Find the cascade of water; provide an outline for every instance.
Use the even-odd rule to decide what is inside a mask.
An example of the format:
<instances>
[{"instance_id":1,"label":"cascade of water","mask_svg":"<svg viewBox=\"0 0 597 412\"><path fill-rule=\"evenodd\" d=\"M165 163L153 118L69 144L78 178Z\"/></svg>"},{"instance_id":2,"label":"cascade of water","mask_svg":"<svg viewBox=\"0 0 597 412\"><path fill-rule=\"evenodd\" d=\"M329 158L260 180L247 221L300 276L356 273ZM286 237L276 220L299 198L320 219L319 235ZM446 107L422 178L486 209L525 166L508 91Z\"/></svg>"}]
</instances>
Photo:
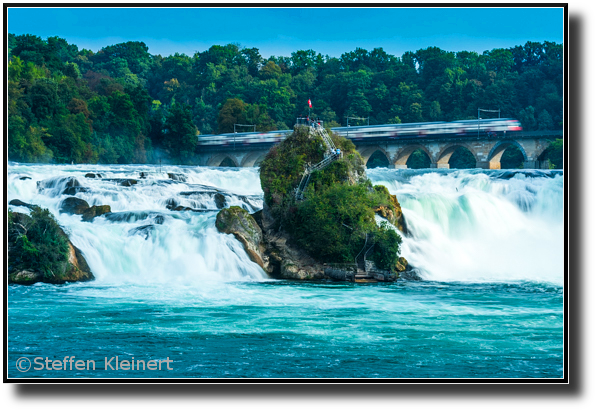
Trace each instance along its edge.
<instances>
[{"instance_id":1,"label":"cascade of water","mask_svg":"<svg viewBox=\"0 0 597 412\"><path fill-rule=\"evenodd\" d=\"M545 174L539 173L519 173L505 176L502 172L457 171L445 172L423 172L376 169L368 173L374 184L384 184L400 201L409 231L409 236L403 236L402 253L414 267L418 268L423 279L447 281L505 281L522 280L545 281L561 284L563 280L564 266L563 183L562 173Z\"/></svg>"},{"instance_id":2,"label":"cascade of water","mask_svg":"<svg viewBox=\"0 0 597 412\"><path fill-rule=\"evenodd\" d=\"M225 206L238 205L252 212L260 209L263 203L258 171L254 168L169 167L161 172L151 166L85 165L28 165L10 163L7 183L8 201L17 198L49 209L68 232L73 243L82 250L99 283L174 284L202 284L227 281L266 279L265 273L249 259L233 236L219 233L215 228L216 211ZM564 268L563 179L562 173L487 171L422 171L375 169L367 172L374 184L384 184L400 200L410 235L403 236L402 255L428 280L455 281L494 281L533 280L562 284ZM111 205L112 215L97 217L93 222L82 222L81 216L59 213L60 203L71 194L85 200L91 205ZM136 184L122 186L123 179L138 179ZM101 178L84 177L87 172L101 173ZM28 212L27 208L11 206L15 211Z\"/></svg>"},{"instance_id":3,"label":"cascade of water","mask_svg":"<svg viewBox=\"0 0 597 412\"><path fill-rule=\"evenodd\" d=\"M72 166L22 165L11 164L7 183L9 201L16 198L49 209L69 234L71 241L82 250L98 283L175 284L183 285L213 282L266 279L264 272L248 258L241 245L232 236L219 233L214 224L217 211L222 207L236 205L253 212L262 208L262 194L256 169L227 170L223 169L170 167L161 174L149 166ZM71 195L85 200L90 205L110 205L112 213L95 218L93 222L83 222L81 216L60 213L60 203ZM84 177L88 172L99 173L101 177ZM10 207L28 214L26 207ZM136 183L128 181L129 187L121 184L127 179L135 179Z\"/></svg>"}]
</instances>

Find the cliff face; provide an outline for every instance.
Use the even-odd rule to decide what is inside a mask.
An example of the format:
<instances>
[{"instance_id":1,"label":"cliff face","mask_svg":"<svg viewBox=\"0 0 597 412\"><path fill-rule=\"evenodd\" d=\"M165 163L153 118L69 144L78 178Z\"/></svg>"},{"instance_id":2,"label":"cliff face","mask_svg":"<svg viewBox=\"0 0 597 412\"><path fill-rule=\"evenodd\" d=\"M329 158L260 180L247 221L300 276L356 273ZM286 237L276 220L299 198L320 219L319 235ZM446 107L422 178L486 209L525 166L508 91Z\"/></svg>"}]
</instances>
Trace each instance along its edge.
<instances>
[{"instance_id":1,"label":"cliff face","mask_svg":"<svg viewBox=\"0 0 597 412\"><path fill-rule=\"evenodd\" d=\"M325 168L317 170L311 168L309 179L302 179L306 168L323 160L326 149L323 139L305 127L299 127L280 144L272 148L261 165L260 176L265 199L263 210L252 216L240 208L223 210L218 214L217 227L221 232L234 234L244 246L252 260L258 264L272 277L301 280L326 278L324 271L326 264L353 264L368 241L368 259L373 260L379 269L398 272L405 267L397 262L401 237L388 226L378 226L375 220L376 213L384 217L404 233L406 229L399 202L382 186L373 186L366 176L364 164L361 157L351 142L338 136L332 136L334 145L342 150L342 156L337 156ZM301 196L295 196L295 190L301 181L304 188Z\"/></svg>"},{"instance_id":2,"label":"cliff face","mask_svg":"<svg viewBox=\"0 0 597 412\"><path fill-rule=\"evenodd\" d=\"M80 250L70 242L67 235L58 225L48 211L33 206L31 216L14 212L9 212L8 221L8 264L7 279L9 284L21 284L28 285L40 282L59 284L70 282L94 280L94 276Z\"/></svg>"},{"instance_id":3,"label":"cliff face","mask_svg":"<svg viewBox=\"0 0 597 412\"><path fill-rule=\"evenodd\" d=\"M256 221L263 233L263 239L262 243L263 253L266 257L268 264L264 269L269 275L275 278L301 280L312 280L324 278L324 266L319 262L313 258L304 250L294 243L291 236L283 230L277 230L275 219L270 215L268 204L264 204L264 209L255 214Z\"/></svg>"},{"instance_id":4,"label":"cliff face","mask_svg":"<svg viewBox=\"0 0 597 412\"><path fill-rule=\"evenodd\" d=\"M216 217L216 227L220 232L234 235L236 239L240 241L251 260L259 265L271 278L286 279L307 280L324 278L323 266L312 258L305 252L294 245L288 233L275 230L275 222L269 213L267 204L264 209L252 215L245 210L237 206L221 210Z\"/></svg>"}]
</instances>

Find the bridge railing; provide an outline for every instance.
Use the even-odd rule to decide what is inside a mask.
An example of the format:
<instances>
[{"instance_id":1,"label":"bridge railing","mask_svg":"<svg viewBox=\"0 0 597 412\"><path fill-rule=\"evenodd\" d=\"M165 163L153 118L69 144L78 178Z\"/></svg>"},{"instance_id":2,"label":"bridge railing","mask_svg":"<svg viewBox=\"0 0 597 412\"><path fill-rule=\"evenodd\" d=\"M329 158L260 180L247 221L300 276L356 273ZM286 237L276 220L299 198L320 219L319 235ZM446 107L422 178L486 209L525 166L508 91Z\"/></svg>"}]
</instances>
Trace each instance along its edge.
<instances>
[{"instance_id":1,"label":"bridge railing","mask_svg":"<svg viewBox=\"0 0 597 412\"><path fill-rule=\"evenodd\" d=\"M308 126L310 127L315 125L324 126L324 121L320 119L315 119L307 117L297 117L295 126Z\"/></svg>"}]
</instances>

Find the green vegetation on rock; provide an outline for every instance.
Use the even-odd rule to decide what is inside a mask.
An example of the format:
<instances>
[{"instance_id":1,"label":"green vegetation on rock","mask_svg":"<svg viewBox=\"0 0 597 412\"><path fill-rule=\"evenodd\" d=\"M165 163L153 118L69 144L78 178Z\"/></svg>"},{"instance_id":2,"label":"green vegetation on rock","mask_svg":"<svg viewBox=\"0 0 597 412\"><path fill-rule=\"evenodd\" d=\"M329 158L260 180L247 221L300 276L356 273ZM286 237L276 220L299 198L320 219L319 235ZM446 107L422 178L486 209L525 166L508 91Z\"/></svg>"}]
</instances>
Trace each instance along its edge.
<instances>
[{"instance_id":1,"label":"green vegetation on rock","mask_svg":"<svg viewBox=\"0 0 597 412\"><path fill-rule=\"evenodd\" d=\"M362 159L351 142L339 136L333 136L334 144L343 151L343 157L324 169L314 172L304 193L304 200L296 201L294 192L308 163L315 164L322 160L325 151L323 141L317 136L310 137L308 127L297 127L288 138L270 151L260 166L261 185L265 195L265 206L280 227L290 234L293 241L315 259L330 263L353 263L365 243L365 238L375 239L376 245L371 257L380 269L393 269L397 261L401 239L395 230L387 225L377 226L374 213L385 210L389 220L396 224L402 221L402 213L395 196L391 196L385 187L372 185L366 177Z\"/></svg>"},{"instance_id":2,"label":"green vegetation on rock","mask_svg":"<svg viewBox=\"0 0 597 412\"><path fill-rule=\"evenodd\" d=\"M80 251L70 243L68 237L60 227L48 210L33 206L31 210L31 215L8 211L8 283L32 284L37 282L58 283L93 280L95 278Z\"/></svg>"},{"instance_id":3,"label":"green vegetation on rock","mask_svg":"<svg viewBox=\"0 0 597 412\"><path fill-rule=\"evenodd\" d=\"M9 239L14 241L14 246L9 256L9 260L36 267L43 275L44 279L50 279L62 274L64 262L68 262L69 247L68 240L50 213L47 209L36 208L31 211L31 217L17 213L8 212Z\"/></svg>"}]
</instances>

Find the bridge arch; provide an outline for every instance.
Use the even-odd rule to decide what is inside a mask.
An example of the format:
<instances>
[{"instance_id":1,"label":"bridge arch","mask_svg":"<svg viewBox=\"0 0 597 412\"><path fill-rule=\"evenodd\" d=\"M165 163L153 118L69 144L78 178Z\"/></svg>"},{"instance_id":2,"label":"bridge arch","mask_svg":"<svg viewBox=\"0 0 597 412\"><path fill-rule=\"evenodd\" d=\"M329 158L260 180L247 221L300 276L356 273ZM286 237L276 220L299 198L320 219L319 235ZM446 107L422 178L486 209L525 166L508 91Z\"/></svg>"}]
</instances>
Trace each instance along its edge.
<instances>
[{"instance_id":1,"label":"bridge arch","mask_svg":"<svg viewBox=\"0 0 597 412\"><path fill-rule=\"evenodd\" d=\"M388 160L388 156L381 151L377 150L370 156L368 162L367 160L366 166L368 169L371 168L382 167L386 168L390 167L391 162Z\"/></svg>"},{"instance_id":2,"label":"bridge arch","mask_svg":"<svg viewBox=\"0 0 597 412\"><path fill-rule=\"evenodd\" d=\"M223 162L227 159L235 166L233 167L239 167L238 163L234 157L235 156L231 156L226 153L218 153L220 154L216 154L208 160L207 165L207 166L214 167L220 167Z\"/></svg>"},{"instance_id":3,"label":"bridge arch","mask_svg":"<svg viewBox=\"0 0 597 412\"><path fill-rule=\"evenodd\" d=\"M433 158L430 152L426 147L422 145L414 144L404 148L398 153L394 162L395 168L407 168L407 162L410 157L415 150L420 149L425 152L431 161Z\"/></svg>"},{"instance_id":4,"label":"bridge arch","mask_svg":"<svg viewBox=\"0 0 597 412\"><path fill-rule=\"evenodd\" d=\"M538 168L543 169L550 169L550 161L556 169L562 169L564 164L563 153L559 155L553 152L550 153L549 148L549 143L539 147L537 151L538 155L536 164ZM553 158L550 158L550 155L553 155Z\"/></svg>"},{"instance_id":5,"label":"bridge arch","mask_svg":"<svg viewBox=\"0 0 597 412\"><path fill-rule=\"evenodd\" d=\"M365 165L367 164L370 158L374 153L378 151L383 155L385 156L388 162L388 164L392 164L390 157L386 151L382 148L378 146L367 146L357 149L363 158L363 161Z\"/></svg>"},{"instance_id":6,"label":"bridge arch","mask_svg":"<svg viewBox=\"0 0 597 412\"><path fill-rule=\"evenodd\" d=\"M258 151L254 151L256 152L251 152L249 153L241 160L240 165L242 167L253 167L257 165L263 161L268 152Z\"/></svg>"},{"instance_id":7,"label":"bridge arch","mask_svg":"<svg viewBox=\"0 0 597 412\"><path fill-rule=\"evenodd\" d=\"M528 162L529 158L527 153L522 145L518 142L514 140L499 141L490 151L488 156L489 166L490 169L501 169L501 158L504 153L509 147L513 146L519 149L523 156L524 162Z\"/></svg>"},{"instance_id":8,"label":"bridge arch","mask_svg":"<svg viewBox=\"0 0 597 412\"><path fill-rule=\"evenodd\" d=\"M472 155L476 163L480 162L479 161L478 157L473 147L468 144L460 142L450 143L442 149L436 159L436 163L438 168L450 168L450 160L455 151L461 147L469 151Z\"/></svg>"}]
</instances>

